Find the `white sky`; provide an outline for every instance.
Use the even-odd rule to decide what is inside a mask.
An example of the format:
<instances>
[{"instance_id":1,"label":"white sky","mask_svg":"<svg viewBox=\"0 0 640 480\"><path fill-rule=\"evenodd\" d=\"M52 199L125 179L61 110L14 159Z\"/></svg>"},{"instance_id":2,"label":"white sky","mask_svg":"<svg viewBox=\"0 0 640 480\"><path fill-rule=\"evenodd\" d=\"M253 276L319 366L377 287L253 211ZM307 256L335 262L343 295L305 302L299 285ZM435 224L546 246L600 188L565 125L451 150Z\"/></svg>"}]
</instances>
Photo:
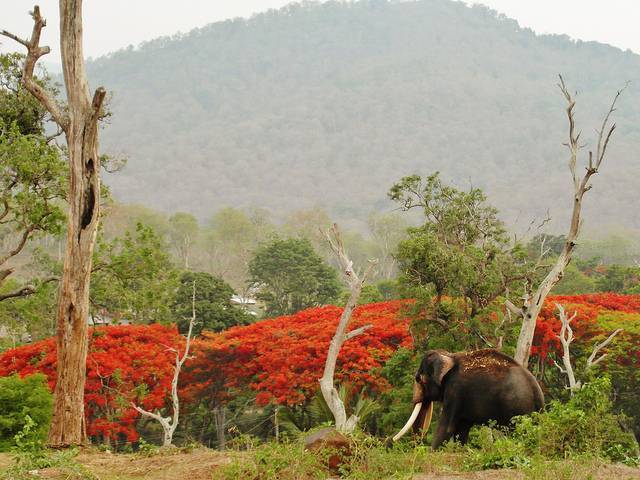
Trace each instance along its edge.
<instances>
[{"instance_id":1,"label":"white sky","mask_svg":"<svg viewBox=\"0 0 640 480\"><path fill-rule=\"evenodd\" d=\"M240 16L247 17L254 13L287 5L288 0L84 0L85 57L96 57L121 48L160 36L183 32L217 21ZM519 21L522 26L529 27L539 33L563 33L577 39L598 41L640 53L640 29L637 22L640 17L640 0L468 0L467 3L482 3ZM43 35L42 44L52 47L52 54L44 58L49 62L58 63L58 0L0 0L0 27L25 38L29 35L32 25L28 12L35 3L39 3L43 16L49 21ZM20 46L5 38L0 38L0 51L20 50Z\"/></svg>"}]
</instances>

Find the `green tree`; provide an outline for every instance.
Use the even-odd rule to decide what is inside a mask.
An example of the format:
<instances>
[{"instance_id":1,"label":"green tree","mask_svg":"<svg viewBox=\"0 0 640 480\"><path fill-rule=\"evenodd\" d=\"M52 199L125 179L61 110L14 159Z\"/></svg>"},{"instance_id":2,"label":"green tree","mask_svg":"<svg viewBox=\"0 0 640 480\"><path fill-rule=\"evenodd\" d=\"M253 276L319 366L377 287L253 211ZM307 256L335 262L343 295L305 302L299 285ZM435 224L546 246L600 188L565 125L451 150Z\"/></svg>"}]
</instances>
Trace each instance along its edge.
<instances>
[{"instance_id":1,"label":"green tree","mask_svg":"<svg viewBox=\"0 0 640 480\"><path fill-rule=\"evenodd\" d=\"M244 294L248 279L248 265L253 253L260 243L267 240L273 234L273 229L265 212L256 209L248 213L238 209L228 207L217 212L209 222L209 230L205 236L205 247L208 264L207 270L217 276L224 278L235 290Z\"/></svg>"},{"instance_id":2,"label":"green tree","mask_svg":"<svg viewBox=\"0 0 640 480\"><path fill-rule=\"evenodd\" d=\"M450 328L447 319L441 316L441 300L444 295L462 298L464 305L460 316L466 321L486 308L509 287L514 287L516 281L526 277L525 264L526 253L520 245L511 245L502 222L497 218L497 210L486 203L486 197L480 189L473 188L465 192L444 184L437 173L423 179L417 175L406 177L392 187L389 193L390 198L400 204L405 211L415 208L423 209L424 225L408 229L408 238L399 242L397 253L401 274L400 280L404 287L412 289L418 298L427 298L427 302L420 302L419 308L427 308L427 319L438 323L446 329Z\"/></svg>"},{"instance_id":3,"label":"green tree","mask_svg":"<svg viewBox=\"0 0 640 480\"><path fill-rule=\"evenodd\" d=\"M95 253L91 295L92 315L98 315L102 312L117 318L124 318L136 323L151 323L172 321L171 307L178 284L178 275L168 254L166 245L152 228L139 223L134 232L127 231L123 238L117 238L110 242L99 241Z\"/></svg>"},{"instance_id":4,"label":"green tree","mask_svg":"<svg viewBox=\"0 0 640 480\"><path fill-rule=\"evenodd\" d=\"M606 266L604 272L597 277L596 284L597 290L605 292L632 293L640 284L640 267L631 267L615 264Z\"/></svg>"},{"instance_id":5,"label":"green tree","mask_svg":"<svg viewBox=\"0 0 640 480\"><path fill-rule=\"evenodd\" d=\"M560 295L567 295L591 293L597 291L596 286L596 280L589 276L579 269L577 265L572 263L567 266L563 277L554 289L554 293Z\"/></svg>"},{"instance_id":6,"label":"green tree","mask_svg":"<svg viewBox=\"0 0 640 480\"><path fill-rule=\"evenodd\" d=\"M182 212L177 212L169 218L169 222L171 229L169 233L169 237L172 247L176 252L182 268L189 269L189 262L191 253L193 246L197 239L199 228L198 222L194 216L190 214Z\"/></svg>"},{"instance_id":7,"label":"green tree","mask_svg":"<svg viewBox=\"0 0 640 480\"><path fill-rule=\"evenodd\" d=\"M336 300L340 291L340 286L335 269L326 264L322 259L313 249L310 242L306 239L291 239L277 239L259 247L249 264L250 282L259 289L258 298L266 302L267 314L273 316L291 314L308 307L329 303Z\"/></svg>"},{"instance_id":8,"label":"green tree","mask_svg":"<svg viewBox=\"0 0 640 480\"><path fill-rule=\"evenodd\" d=\"M24 339L39 340L55 335L55 309L58 284L51 282L40 284L35 284L35 291L32 295L16 298L12 301L0 303L0 326L4 327L6 333L10 341L6 345L13 348ZM11 279L0 287L0 294L18 289L18 282Z\"/></svg>"},{"instance_id":9,"label":"green tree","mask_svg":"<svg viewBox=\"0 0 640 480\"><path fill-rule=\"evenodd\" d=\"M195 281L195 308L197 324L194 328L194 333L199 334L203 329L216 332L224 330L233 326L250 324L255 318L243 309L231 303L231 299L234 294L233 288L222 279L205 272L184 272L181 276L172 310L173 316L182 333L187 332L192 312L193 302L193 285Z\"/></svg>"},{"instance_id":10,"label":"green tree","mask_svg":"<svg viewBox=\"0 0 640 480\"><path fill-rule=\"evenodd\" d=\"M43 107L20 85L22 56L16 54L0 55L0 221L2 225L0 236L6 250L0 252L0 286L14 271L16 267L8 264L22 252L29 242L40 235L60 233L65 219L61 206L65 197L67 168L58 148L49 144L50 139L45 136L44 125L48 117ZM6 290L0 295L0 301L33 294L37 289L32 283L23 284L10 291ZM49 79L45 76L37 82L50 87Z\"/></svg>"},{"instance_id":11,"label":"green tree","mask_svg":"<svg viewBox=\"0 0 640 480\"><path fill-rule=\"evenodd\" d=\"M26 422L26 416L30 417L36 425L32 431L33 440L45 441L52 413L52 407L53 399L46 382L46 377L41 374L29 375L22 379L16 374L8 377L0 377L0 451L5 451L14 445L14 436L23 429Z\"/></svg>"},{"instance_id":12,"label":"green tree","mask_svg":"<svg viewBox=\"0 0 640 480\"><path fill-rule=\"evenodd\" d=\"M566 239L565 235L538 234L531 239L527 245L527 249L530 256L535 259L540 257L541 253L544 253L543 250L554 256L558 256L563 250Z\"/></svg>"}]
</instances>

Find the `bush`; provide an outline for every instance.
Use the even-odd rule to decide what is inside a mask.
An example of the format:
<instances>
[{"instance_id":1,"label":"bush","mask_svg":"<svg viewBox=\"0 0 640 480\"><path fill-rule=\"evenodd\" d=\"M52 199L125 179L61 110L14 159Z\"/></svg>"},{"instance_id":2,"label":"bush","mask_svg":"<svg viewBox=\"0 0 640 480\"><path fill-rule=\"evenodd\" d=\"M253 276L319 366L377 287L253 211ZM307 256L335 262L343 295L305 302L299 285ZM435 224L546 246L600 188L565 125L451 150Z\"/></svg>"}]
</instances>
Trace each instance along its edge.
<instances>
[{"instance_id":1,"label":"bush","mask_svg":"<svg viewBox=\"0 0 640 480\"><path fill-rule=\"evenodd\" d=\"M467 466L472 469L503 468L525 467L531 465L533 459L540 458L552 460L583 456L585 455L633 465L640 464L638 445L633 434L623 431L621 426L625 420L622 416L614 414L610 397L611 383L608 377L601 377L586 385L580 390L566 403L555 401L551 402L545 411L514 419L514 429L512 435L486 426L472 432L470 445L479 449L471 451Z\"/></svg>"},{"instance_id":2,"label":"bush","mask_svg":"<svg viewBox=\"0 0 640 480\"><path fill-rule=\"evenodd\" d=\"M6 451L16 445L14 437L22 432L30 419L33 424L27 429L28 435L22 441L44 441L47 435L52 413L52 395L48 388L45 375L36 374L21 378L17 375L0 378L0 451Z\"/></svg>"}]
</instances>

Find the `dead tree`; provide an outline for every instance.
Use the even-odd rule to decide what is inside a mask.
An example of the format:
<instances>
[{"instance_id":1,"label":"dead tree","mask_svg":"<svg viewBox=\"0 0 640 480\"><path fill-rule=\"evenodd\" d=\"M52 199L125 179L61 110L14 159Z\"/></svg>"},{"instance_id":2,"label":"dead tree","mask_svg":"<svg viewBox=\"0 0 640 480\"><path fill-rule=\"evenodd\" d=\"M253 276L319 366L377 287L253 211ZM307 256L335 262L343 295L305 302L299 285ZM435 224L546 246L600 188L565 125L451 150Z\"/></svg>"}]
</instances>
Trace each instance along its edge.
<instances>
[{"instance_id":1,"label":"dead tree","mask_svg":"<svg viewBox=\"0 0 640 480\"><path fill-rule=\"evenodd\" d=\"M337 430L346 433L352 432L355 428L359 419L356 415L351 415L347 418L345 406L339 395L334 383L334 377L337 359L341 348L344 342L361 334L374 325L368 324L346 333L353 311L356 306L363 286L376 262L372 260L363 274L359 275L353 268L353 262L347 257L337 224L333 224L332 228L324 233L331 248L338 260L347 285L350 291L350 296L345 306L335 333L330 343L323 373L320 383L321 390L323 397L334 417Z\"/></svg>"},{"instance_id":2,"label":"dead tree","mask_svg":"<svg viewBox=\"0 0 640 480\"><path fill-rule=\"evenodd\" d=\"M168 347L169 350L175 353L175 360L174 373L171 386L172 407L173 411L172 416L168 417L164 417L158 412L155 413L145 410L132 402L131 405L142 415L156 420L161 424L164 433L163 440L163 447L168 447L172 446L173 435L178 425L180 409L178 391L178 381L182 366L188 358L192 333L196 318L195 303L195 296L196 292L194 281L193 285L192 302L192 315L190 319L189 328L187 333L185 350L181 357L178 350L174 348Z\"/></svg>"},{"instance_id":3,"label":"dead tree","mask_svg":"<svg viewBox=\"0 0 640 480\"><path fill-rule=\"evenodd\" d=\"M28 48L23 70L22 81L25 87L48 111L59 128L64 132L68 149L69 181L67 197L69 206L64 270L60 285L57 315L57 374L52 421L47 443L54 448L87 443L84 407L84 389L86 373L87 327L91 265L99 215L100 191L98 141L98 125L105 96L105 88L99 88L90 96L83 57L82 34L82 0L60 0L60 45L67 104L64 108L53 96L36 82L33 75L36 62L51 49L39 45L41 33L46 24L37 5L31 14L34 22L31 38L24 39L5 31L1 33Z\"/></svg>"},{"instance_id":4,"label":"dead tree","mask_svg":"<svg viewBox=\"0 0 640 480\"><path fill-rule=\"evenodd\" d=\"M546 298L552 289L564 275L564 271L571 260L573 251L576 245L581 226L581 212L583 196L592 186L590 182L593 175L597 174L600 168L616 125L609 122L611 114L615 111L615 105L623 90L617 92L603 121L601 127L598 131L596 151L589 151L585 174L580 178L577 171L577 159L581 132L576 132L574 114L575 98L568 90L561 75L559 87L567 103L567 115L569 126L569 140L566 145L570 152L569 167L573 180L573 207L570 226L563 249L556 262L534 292L529 287L524 298L523 306L519 308L507 300L506 306L509 310L522 318L522 325L517 343L515 358L522 366L527 367L537 319Z\"/></svg>"},{"instance_id":5,"label":"dead tree","mask_svg":"<svg viewBox=\"0 0 640 480\"><path fill-rule=\"evenodd\" d=\"M560 372L567 375L569 385L568 388L572 395L577 390L581 389L582 383L576 379L570 356L570 346L574 339L573 331L570 325L577 315L575 311L572 316L568 317L563 306L556 303L558 311L558 315L562 325L560 333L558 336L563 348L562 360L563 366L554 361ZM623 331L623 329L617 329L604 341L595 345L591 354L587 360L585 370L589 370L593 366L603 360L607 354L605 353L596 358L599 352L610 343L616 335Z\"/></svg>"}]
</instances>

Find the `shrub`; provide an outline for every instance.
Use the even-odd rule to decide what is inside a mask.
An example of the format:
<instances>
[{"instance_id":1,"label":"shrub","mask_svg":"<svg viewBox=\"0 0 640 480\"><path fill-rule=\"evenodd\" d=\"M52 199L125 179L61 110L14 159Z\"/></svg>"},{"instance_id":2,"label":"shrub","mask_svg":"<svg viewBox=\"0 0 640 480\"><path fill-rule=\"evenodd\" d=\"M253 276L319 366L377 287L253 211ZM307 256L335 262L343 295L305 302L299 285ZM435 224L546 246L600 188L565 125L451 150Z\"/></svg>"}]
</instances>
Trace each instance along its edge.
<instances>
[{"instance_id":1,"label":"shrub","mask_svg":"<svg viewBox=\"0 0 640 480\"><path fill-rule=\"evenodd\" d=\"M509 468L530 466L534 459L563 459L585 455L633 465L639 464L640 460L637 443L633 435L622 430L621 425L625 418L613 413L610 397L611 383L608 377L601 377L586 385L580 390L565 404L555 400L549 404L546 411L515 418L513 434L485 427L474 431L471 437L471 445L480 449L471 451L467 466L472 469L481 468Z\"/></svg>"},{"instance_id":2,"label":"shrub","mask_svg":"<svg viewBox=\"0 0 640 480\"><path fill-rule=\"evenodd\" d=\"M52 412L52 396L47 385L45 376L41 374L36 374L21 378L17 375L0 378L0 451L6 451L16 445L14 437L23 431L28 422L32 425L27 430L26 437L21 437L24 442L44 441L47 435Z\"/></svg>"}]
</instances>

